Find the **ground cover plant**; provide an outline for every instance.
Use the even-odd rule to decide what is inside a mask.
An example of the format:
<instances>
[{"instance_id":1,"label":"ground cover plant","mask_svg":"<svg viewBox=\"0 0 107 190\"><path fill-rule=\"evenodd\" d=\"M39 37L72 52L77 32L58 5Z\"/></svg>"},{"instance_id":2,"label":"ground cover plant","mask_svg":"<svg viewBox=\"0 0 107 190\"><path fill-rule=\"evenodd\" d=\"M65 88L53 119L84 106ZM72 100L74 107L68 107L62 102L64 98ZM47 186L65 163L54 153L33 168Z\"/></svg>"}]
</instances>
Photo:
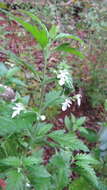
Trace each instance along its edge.
<instances>
[{"instance_id":1,"label":"ground cover plant","mask_svg":"<svg viewBox=\"0 0 107 190\"><path fill-rule=\"evenodd\" d=\"M0 154L0 166L1 186L6 189L27 189L48 190L53 189L61 190L65 189L74 190L83 188L86 189L106 189L106 187L100 180L99 169L103 172L102 165L100 161L100 155L90 149L81 138L85 135L89 141L97 140L95 133L91 133L94 137L90 135L90 131L83 127L86 121L85 117L76 118L73 114L66 116L60 128L56 127L53 122L55 115L61 111L65 112L75 103L79 109L82 99L82 95L77 92L74 85L75 83L72 73L73 69L66 61L64 55L68 53L76 56L80 59L85 58L80 48L85 44L79 37L66 33L61 33L56 25L53 25L48 29L35 14L21 10L19 13L14 15L6 13L10 22L17 22L26 29L33 37L37 44L33 47L41 50L43 63L42 66L39 70L33 64L26 61L21 53L17 55L9 50L1 48L1 51L7 55L8 61L0 64L1 68L0 77L2 83L0 86L0 114L1 112L0 121L0 139L1 143ZM50 61L51 55L55 55L57 51L62 57L61 61L57 64L50 66ZM79 47L75 47L78 41ZM22 18L25 14L25 19ZM103 167L106 167L106 162Z\"/></svg>"}]
</instances>

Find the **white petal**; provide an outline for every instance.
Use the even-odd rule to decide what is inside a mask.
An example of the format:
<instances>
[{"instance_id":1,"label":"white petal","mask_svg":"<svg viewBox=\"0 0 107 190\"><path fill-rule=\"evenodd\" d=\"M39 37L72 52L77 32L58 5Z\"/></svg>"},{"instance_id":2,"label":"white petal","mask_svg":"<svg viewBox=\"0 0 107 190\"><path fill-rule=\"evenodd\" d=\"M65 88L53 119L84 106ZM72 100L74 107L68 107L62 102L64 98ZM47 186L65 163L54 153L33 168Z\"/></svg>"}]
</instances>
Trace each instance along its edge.
<instances>
[{"instance_id":1,"label":"white petal","mask_svg":"<svg viewBox=\"0 0 107 190\"><path fill-rule=\"evenodd\" d=\"M67 110L67 106L64 102L62 105L62 111L66 111Z\"/></svg>"},{"instance_id":2,"label":"white petal","mask_svg":"<svg viewBox=\"0 0 107 190\"><path fill-rule=\"evenodd\" d=\"M12 113L12 118L14 118L18 115L17 110Z\"/></svg>"},{"instance_id":3,"label":"white petal","mask_svg":"<svg viewBox=\"0 0 107 190\"><path fill-rule=\"evenodd\" d=\"M77 101L78 106L82 105L81 104L81 100L82 99L78 98Z\"/></svg>"},{"instance_id":4,"label":"white petal","mask_svg":"<svg viewBox=\"0 0 107 190\"><path fill-rule=\"evenodd\" d=\"M77 103L79 107L81 104L81 98L82 98L81 94L78 94L74 96L77 100Z\"/></svg>"},{"instance_id":5,"label":"white petal","mask_svg":"<svg viewBox=\"0 0 107 190\"><path fill-rule=\"evenodd\" d=\"M41 115L40 117L43 122L46 118L46 116L45 115Z\"/></svg>"},{"instance_id":6,"label":"white petal","mask_svg":"<svg viewBox=\"0 0 107 190\"><path fill-rule=\"evenodd\" d=\"M26 183L26 187L30 187L32 186L28 183Z\"/></svg>"},{"instance_id":7,"label":"white petal","mask_svg":"<svg viewBox=\"0 0 107 190\"><path fill-rule=\"evenodd\" d=\"M60 81L59 79L59 85L62 86L65 84L65 80L61 79Z\"/></svg>"}]
</instances>

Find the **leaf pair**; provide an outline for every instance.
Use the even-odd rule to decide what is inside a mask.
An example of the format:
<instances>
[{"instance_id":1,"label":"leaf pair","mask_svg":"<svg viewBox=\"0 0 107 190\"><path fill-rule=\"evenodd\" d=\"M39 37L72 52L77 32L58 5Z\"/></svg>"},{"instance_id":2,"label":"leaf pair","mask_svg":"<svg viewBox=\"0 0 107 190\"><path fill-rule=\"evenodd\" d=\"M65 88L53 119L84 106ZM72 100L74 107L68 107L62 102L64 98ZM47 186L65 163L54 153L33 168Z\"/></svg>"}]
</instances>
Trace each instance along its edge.
<instances>
[{"instance_id":1,"label":"leaf pair","mask_svg":"<svg viewBox=\"0 0 107 190\"><path fill-rule=\"evenodd\" d=\"M31 33L32 35L40 45L43 49L47 47L47 45L50 46L51 42L58 40L67 39L72 39L78 41L82 44L83 44L83 41L79 38L73 35L64 33L57 34L58 32L58 27L54 25L51 28L49 32L47 28L42 22L41 22L39 18L30 12L20 10L24 13L31 17L31 19L35 21L39 26L38 28L36 25L33 25L25 21L20 18L13 15L10 15L10 18L16 21L22 25L26 30L27 31ZM53 50L68 52L66 53L71 53L80 57L81 58L83 58L84 57L82 53L75 48L70 47L70 44L66 43L62 44Z\"/></svg>"}]
</instances>

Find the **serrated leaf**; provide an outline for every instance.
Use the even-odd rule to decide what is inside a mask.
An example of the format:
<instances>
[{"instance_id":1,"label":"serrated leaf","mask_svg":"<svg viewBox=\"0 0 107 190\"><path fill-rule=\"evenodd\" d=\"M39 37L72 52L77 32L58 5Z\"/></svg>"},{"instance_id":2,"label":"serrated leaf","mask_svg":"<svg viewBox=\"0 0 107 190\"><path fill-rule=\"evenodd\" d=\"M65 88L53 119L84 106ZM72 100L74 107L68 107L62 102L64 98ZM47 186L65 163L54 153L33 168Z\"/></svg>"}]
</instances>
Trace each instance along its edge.
<instances>
[{"instance_id":1,"label":"serrated leaf","mask_svg":"<svg viewBox=\"0 0 107 190\"><path fill-rule=\"evenodd\" d=\"M18 170L12 170L8 172L7 175L7 181L6 190L23 190L23 187L24 177L22 173L17 171Z\"/></svg>"},{"instance_id":2,"label":"serrated leaf","mask_svg":"<svg viewBox=\"0 0 107 190\"><path fill-rule=\"evenodd\" d=\"M89 166L85 165L84 166L84 170L83 168L84 172L83 170L83 176L90 181L91 184L97 188L98 188L99 182L98 184L98 179L94 170L91 166L87 165Z\"/></svg>"},{"instance_id":3,"label":"serrated leaf","mask_svg":"<svg viewBox=\"0 0 107 190\"><path fill-rule=\"evenodd\" d=\"M27 128L31 129L32 127L32 123L36 120L35 113L33 113L29 112L31 113L26 113L19 116L17 117L19 118L13 118L15 119L3 117L1 115L0 120L0 136L4 136L9 134L18 133L24 130L25 129L29 129Z\"/></svg>"},{"instance_id":4,"label":"serrated leaf","mask_svg":"<svg viewBox=\"0 0 107 190\"><path fill-rule=\"evenodd\" d=\"M55 90L51 91L50 92L46 94L45 98L45 102L44 107L46 108L50 106L53 106L58 105L64 101L60 94L62 93L59 91L53 91Z\"/></svg>"},{"instance_id":5,"label":"serrated leaf","mask_svg":"<svg viewBox=\"0 0 107 190\"><path fill-rule=\"evenodd\" d=\"M38 158L31 156L27 157L22 158L22 162L25 168L26 167L31 167L31 166L36 164L40 164L40 160Z\"/></svg>"},{"instance_id":6,"label":"serrated leaf","mask_svg":"<svg viewBox=\"0 0 107 190\"><path fill-rule=\"evenodd\" d=\"M56 184L56 189L62 189L67 186L68 182L69 182L69 178L71 171L70 164L71 166L71 154L72 156L71 152L62 150L61 150L54 155L52 157L49 164L50 168L51 171L51 166L53 171L53 176L54 184Z\"/></svg>"},{"instance_id":7,"label":"serrated leaf","mask_svg":"<svg viewBox=\"0 0 107 190\"><path fill-rule=\"evenodd\" d=\"M43 165L39 165L37 166L28 168L29 174L29 176L28 176L31 182L35 188L35 189L44 190L50 190L50 178L51 176Z\"/></svg>"},{"instance_id":8,"label":"serrated leaf","mask_svg":"<svg viewBox=\"0 0 107 190\"><path fill-rule=\"evenodd\" d=\"M10 157L0 160L0 164L6 166L19 167L21 163L20 159L17 157Z\"/></svg>"},{"instance_id":9,"label":"serrated leaf","mask_svg":"<svg viewBox=\"0 0 107 190\"><path fill-rule=\"evenodd\" d=\"M69 134L64 133L64 130L57 130L59 131L54 131L48 135L48 136L58 143L59 143L61 147L67 147L71 149L72 150L82 150L87 152L88 151L90 150L88 148L81 140L77 139L77 137L73 134L71 134L67 133Z\"/></svg>"},{"instance_id":10,"label":"serrated leaf","mask_svg":"<svg viewBox=\"0 0 107 190\"><path fill-rule=\"evenodd\" d=\"M77 154L75 158L77 159L76 164L78 166L78 170L80 167L80 171L81 175L82 175L87 179L96 187L98 187L98 180L94 170L91 165L94 164L98 164L98 161L94 159L91 155L83 154Z\"/></svg>"},{"instance_id":11,"label":"serrated leaf","mask_svg":"<svg viewBox=\"0 0 107 190\"><path fill-rule=\"evenodd\" d=\"M68 43L64 43L55 48L55 50L59 51L63 51L67 53L71 53L71 54L79 56L80 58L84 58L83 54L79 51L77 50L79 49L70 47L70 44Z\"/></svg>"},{"instance_id":12,"label":"serrated leaf","mask_svg":"<svg viewBox=\"0 0 107 190\"><path fill-rule=\"evenodd\" d=\"M70 186L69 184L69 190L77 190L81 189L82 186L82 190L92 190L92 186L82 177L79 178L74 180L71 184Z\"/></svg>"},{"instance_id":13,"label":"serrated leaf","mask_svg":"<svg viewBox=\"0 0 107 190\"><path fill-rule=\"evenodd\" d=\"M71 157L72 155L70 151L65 151L61 149L60 151L53 155L51 159L50 158L50 163L55 166L59 168L64 168L66 165L68 168L71 160Z\"/></svg>"},{"instance_id":14,"label":"serrated leaf","mask_svg":"<svg viewBox=\"0 0 107 190\"><path fill-rule=\"evenodd\" d=\"M82 161L85 165L85 161L87 164L96 164L100 163L89 154L77 154L75 157L76 160L79 160L75 163L78 163L78 161Z\"/></svg>"},{"instance_id":15,"label":"serrated leaf","mask_svg":"<svg viewBox=\"0 0 107 190\"><path fill-rule=\"evenodd\" d=\"M0 119L0 136L3 136L8 134L12 134L15 128L15 122L8 118L4 117L1 116Z\"/></svg>"},{"instance_id":16,"label":"serrated leaf","mask_svg":"<svg viewBox=\"0 0 107 190\"><path fill-rule=\"evenodd\" d=\"M35 133L37 137L40 136L44 136L45 135L52 129L53 125L51 124L43 123L39 123L37 127L36 128Z\"/></svg>"}]
</instances>

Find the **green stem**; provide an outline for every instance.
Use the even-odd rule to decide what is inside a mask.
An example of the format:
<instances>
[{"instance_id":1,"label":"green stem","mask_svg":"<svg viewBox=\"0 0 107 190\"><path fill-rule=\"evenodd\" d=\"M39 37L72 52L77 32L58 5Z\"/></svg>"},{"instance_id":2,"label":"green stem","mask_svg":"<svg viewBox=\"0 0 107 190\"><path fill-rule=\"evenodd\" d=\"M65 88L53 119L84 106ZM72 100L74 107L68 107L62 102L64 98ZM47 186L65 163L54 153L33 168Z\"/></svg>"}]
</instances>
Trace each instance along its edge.
<instances>
[{"instance_id":1,"label":"green stem","mask_svg":"<svg viewBox=\"0 0 107 190\"><path fill-rule=\"evenodd\" d=\"M44 84L46 73L47 65L48 61L47 63L48 58L47 54L47 50L45 50L43 51L44 59L44 63L43 76L43 80L41 85L41 89L40 100L39 113L40 115L42 111L42 109L43 103L45 91L45 84Z\"/></svg>"}]
</instances>

